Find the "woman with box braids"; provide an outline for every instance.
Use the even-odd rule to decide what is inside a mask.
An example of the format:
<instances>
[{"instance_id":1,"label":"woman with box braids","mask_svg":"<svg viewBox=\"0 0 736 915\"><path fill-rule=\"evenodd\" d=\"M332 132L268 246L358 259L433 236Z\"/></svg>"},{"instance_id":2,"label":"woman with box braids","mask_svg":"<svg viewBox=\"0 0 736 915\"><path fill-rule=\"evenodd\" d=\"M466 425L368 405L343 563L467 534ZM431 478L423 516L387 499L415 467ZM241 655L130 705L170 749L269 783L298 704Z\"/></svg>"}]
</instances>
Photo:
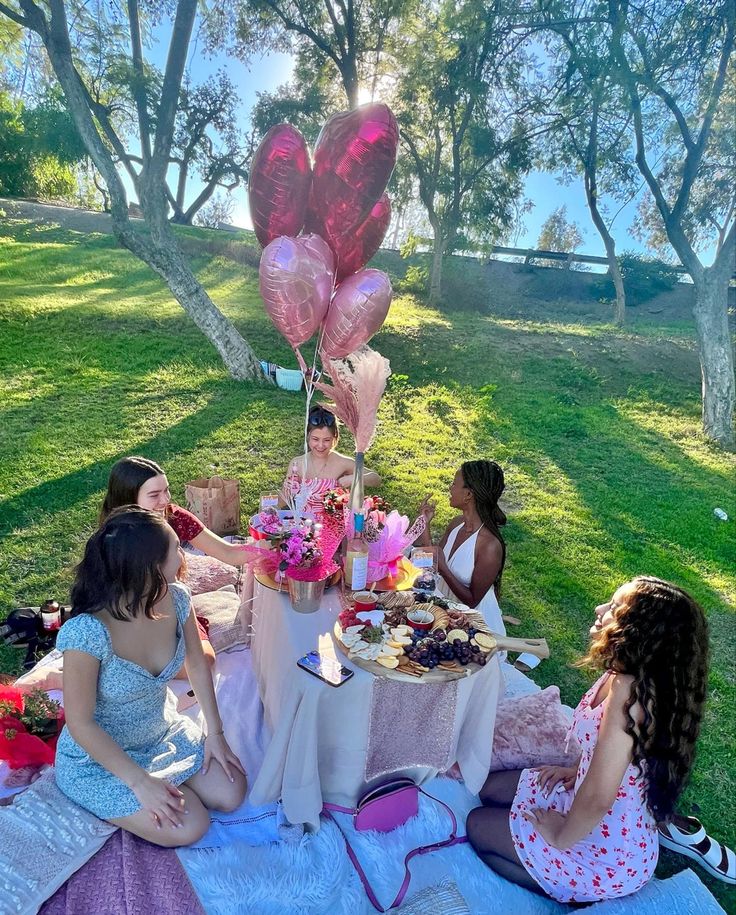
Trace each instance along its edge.
<instances>
[{"instance_id":1,"label":"woman with box braids","mask_svg":"<svg viewBox=\"0 0 736 915\"><path fill-rule=\"evenodd\" d=\"M496 462L488 460L476 460L463 463L456 473L449 490L450 506L463 513L450 522L438 546L438 570L441 577L440 588L450 599L455 599L480 612L493 632L505 634L505 629L497 599L506 557L506 546L499 530L506 522L506 516L497 503L505 488L504 471ZM435 512L434 503L427 497L420 508L428 524L423 540L430 543L429 524Z\"/></svg>"}]
</instances>

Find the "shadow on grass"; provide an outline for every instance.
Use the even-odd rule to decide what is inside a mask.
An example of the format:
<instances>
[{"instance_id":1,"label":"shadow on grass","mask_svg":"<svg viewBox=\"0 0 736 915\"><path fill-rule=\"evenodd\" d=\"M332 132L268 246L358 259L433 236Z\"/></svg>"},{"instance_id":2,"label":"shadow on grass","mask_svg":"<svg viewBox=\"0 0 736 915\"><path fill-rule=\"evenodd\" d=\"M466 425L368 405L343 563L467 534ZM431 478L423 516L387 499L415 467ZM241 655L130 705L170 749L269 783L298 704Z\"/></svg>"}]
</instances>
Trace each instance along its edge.
<instances>
[{"instance_id":1,"label":"shadow on grass","mask_svg":"<svg viewBox=\"0 0 736 915\"><path fill-rule=\"evenodd\" d=\"M14 529L26 527L31 523L33 514L42 506L45 515L67 511L75 504L88 498L91 493L105 486L111 466L117 460L126 455L139 453L149 455L162 464L195 449L201 441L242 414L247 405L255 407L264 403L265 398L250 398L246 404L243 397L224 398L220 397L213 400L199 410L151 437L133 442L122 451L81 467L74 471L31 487L15 496L0 502L0 541L8 536ZM207 392L207 385L200 389L200 394Z\"/></svg>"}]
</instances>

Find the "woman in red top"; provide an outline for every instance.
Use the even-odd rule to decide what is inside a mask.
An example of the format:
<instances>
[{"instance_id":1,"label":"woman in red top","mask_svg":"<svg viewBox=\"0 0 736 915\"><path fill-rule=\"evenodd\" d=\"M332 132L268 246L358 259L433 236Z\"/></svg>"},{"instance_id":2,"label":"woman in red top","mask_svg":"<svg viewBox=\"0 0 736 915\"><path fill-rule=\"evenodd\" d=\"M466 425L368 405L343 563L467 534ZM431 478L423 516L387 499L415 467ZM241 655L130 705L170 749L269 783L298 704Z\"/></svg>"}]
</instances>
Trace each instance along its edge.
<instances>
[{"instance_id":1,"label":"woman in red top","mask_svg":"<svg viewBox=\"0 0 736 915\"><path fill-rule=\"evenodd\" d=\"M123 458L114 464L110 472L107 491L100 513L99 523L103 523L112 510L125 505L136 504L142 508L163 513L167 521L174 530L182 543L187 543L229 565L240 566L246 561L243 549L238 545L227 542L205 527L196 516L171 502L171 495L167 478L161 467L153 461L139 456Z\"/></svg>"},{"instance_id":2,"label":"woman in red top","mask_svg":"<svg viewBox=\"0 0 736 915\"><path fill-rule=\"evenodd\" d=\"M162 513L177 535L181 543L189 543L206 554L232 566L241 566L246 559L241 546L227 542L205 527L195 515L171 502L171 495L167 478L160 466L153 461L139 456L124 457L114 464L109 475L107 492L100 512L99 523L103 524L109 514L115 509L125 505L137 505L142 508ZM204 653L210 666L214 665L215 657L214 649L208 639L206 628L197 620ZM186 679L186 673L183 667L176 678Z\"/></svg>"}]
</instances>

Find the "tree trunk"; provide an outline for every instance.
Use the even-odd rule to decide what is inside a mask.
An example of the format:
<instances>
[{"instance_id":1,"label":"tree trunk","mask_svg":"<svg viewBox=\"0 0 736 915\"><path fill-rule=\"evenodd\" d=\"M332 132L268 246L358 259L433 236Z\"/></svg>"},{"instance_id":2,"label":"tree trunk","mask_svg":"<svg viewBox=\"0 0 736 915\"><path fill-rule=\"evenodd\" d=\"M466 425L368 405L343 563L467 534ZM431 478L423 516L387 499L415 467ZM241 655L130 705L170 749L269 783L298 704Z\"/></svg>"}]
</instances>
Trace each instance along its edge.
<instances>
[{"instance_id":1,"label":"tree trunk","mask_svg":"<svg viewBox=\"0 0 736 915\"><path fill-rule=\"evenodd\" d=\"M445 248L445 243L440 228L436 227L434 230L434 243L429 293L429 305L437 305L441 301L442 291L442 278L443 256Z\"/></svg>"},{"instance_id":2,"label":"tree trunk","mask_svg":"<svg viewBox=\"0 0 736 915\"><path fill-rule=\"evenodd\" d=\"M232 377L241 380L252 380L263 381L265 377L256 354L232 323L219 311L193 273L167 223L152 229L150 238L140 234L130 226L129 222L122 222L113 218L113 229L119 241L163 278L175 298L197 326L216 348ZM145 212L149 223L150 213Z\"/></svg>"},{"instance_id":3,"label":"tree trunk","mask_svg":"<svg viewBox=\"0 0 736 915\"><path fill-rule=\"evenodd\" d=\"M626 313L626 300L623 279L618 261L615 252L615 242L611 252L607 252L610 273L614 284L616 297L616 302L614 310L614 323L622 327L625 323Z\"/></svg>"},{"instance_id":4,"label":"tree trunk","mask_svg":"<svg viewBox=\"0 0 736 915\"><path fill-rule=\"evenodd\" d=\"M696 303L694 308L700 356L702 387L702 420L704 433L724 448L733 449L735 444L733 422L736 405L736 388L733 351L729 329L727 301L729 280L727 272L719 271L720 275L713 275L713 267L702 271L702 278L695 283Z\"/></svg>"},{"instance_id":5,"label":"tree trunk","mask_svg":"<svg viewBox=\"0 0 736 915\"><path fill-rule=\"evenodd\" d=\"M113 230L117 240L161 276L177 300L218 351L231 375L237 379L264 381L264 376L255 353L235 327L216 307L189 267L167 223L167 199L165 193L165 164L158 163L158 175L150 165L140 174L138 190L150 237L139 232L128 219L126 192L109 151L101 139L89 108L81 80L74 66L63 4L60 0L51 0L52 13L51 28L38 24L41 36L79 133L109 192ZM24 11L29 15L34 11L30 7ZM168 150L164 150L163 154L168 160Z\"/></svg>"}]
</instances>

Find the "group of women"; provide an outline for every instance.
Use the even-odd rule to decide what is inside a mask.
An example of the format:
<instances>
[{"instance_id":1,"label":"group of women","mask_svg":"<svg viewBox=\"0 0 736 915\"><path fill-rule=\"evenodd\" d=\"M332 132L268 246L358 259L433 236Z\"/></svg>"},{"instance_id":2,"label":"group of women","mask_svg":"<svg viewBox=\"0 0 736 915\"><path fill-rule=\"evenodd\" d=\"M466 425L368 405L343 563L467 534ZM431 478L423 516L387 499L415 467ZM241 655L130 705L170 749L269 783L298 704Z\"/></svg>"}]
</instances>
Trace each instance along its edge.
<instances>
[{"instance_id":1,"label":"group of women","mask_svg":"<svg viewBox=\"0 0 736 915\"><path fill-rule=\"evenodd\" d=\"M68 796L98 816L160 845L186 845L199 839L209 826L208 809L233 810L244 800L247 776L225 740L207 661L186 588L179 581L184 541L225 562L241 565L242 549L217 537L188 512L172 504L166 475L156 463L134 456L118 462L112 470L98 529L88 542L72 590L73 617L62 627L57 643L64 656L65 728L57 746L57 783ZM576 708L569 737L580 746L577 767L491 773L467 822L468 839L483 861L506 879L558 900L585 902L633 893L651 878L658 856L657 824L669 820L690 771L705 700L708 648L707 626L701 608L680 588L652 577L637 577L618 588L611 598L596 608L586 663L604 671ZM493 631L504 631L498 602L506 554L501 528L507 520L498 503L504 489L503 469L490 460L466 461L456 473L449 491L450 505L459 512L439 540L438 569L445 589L466 605L480 609ZM329 488L351 486L355 462L336 451L339 434L335 416L318 405L308 413L307 454L291 461L284 485L286 499L307 489L315 507ZM205 735L173 708L166 684L183 666L205 716ZM424 543L430 543L435 504L428 496L420 506L427 522ZM367 470L363 483L378 486L379 475Z\"/></svg>"}]
</instances>

